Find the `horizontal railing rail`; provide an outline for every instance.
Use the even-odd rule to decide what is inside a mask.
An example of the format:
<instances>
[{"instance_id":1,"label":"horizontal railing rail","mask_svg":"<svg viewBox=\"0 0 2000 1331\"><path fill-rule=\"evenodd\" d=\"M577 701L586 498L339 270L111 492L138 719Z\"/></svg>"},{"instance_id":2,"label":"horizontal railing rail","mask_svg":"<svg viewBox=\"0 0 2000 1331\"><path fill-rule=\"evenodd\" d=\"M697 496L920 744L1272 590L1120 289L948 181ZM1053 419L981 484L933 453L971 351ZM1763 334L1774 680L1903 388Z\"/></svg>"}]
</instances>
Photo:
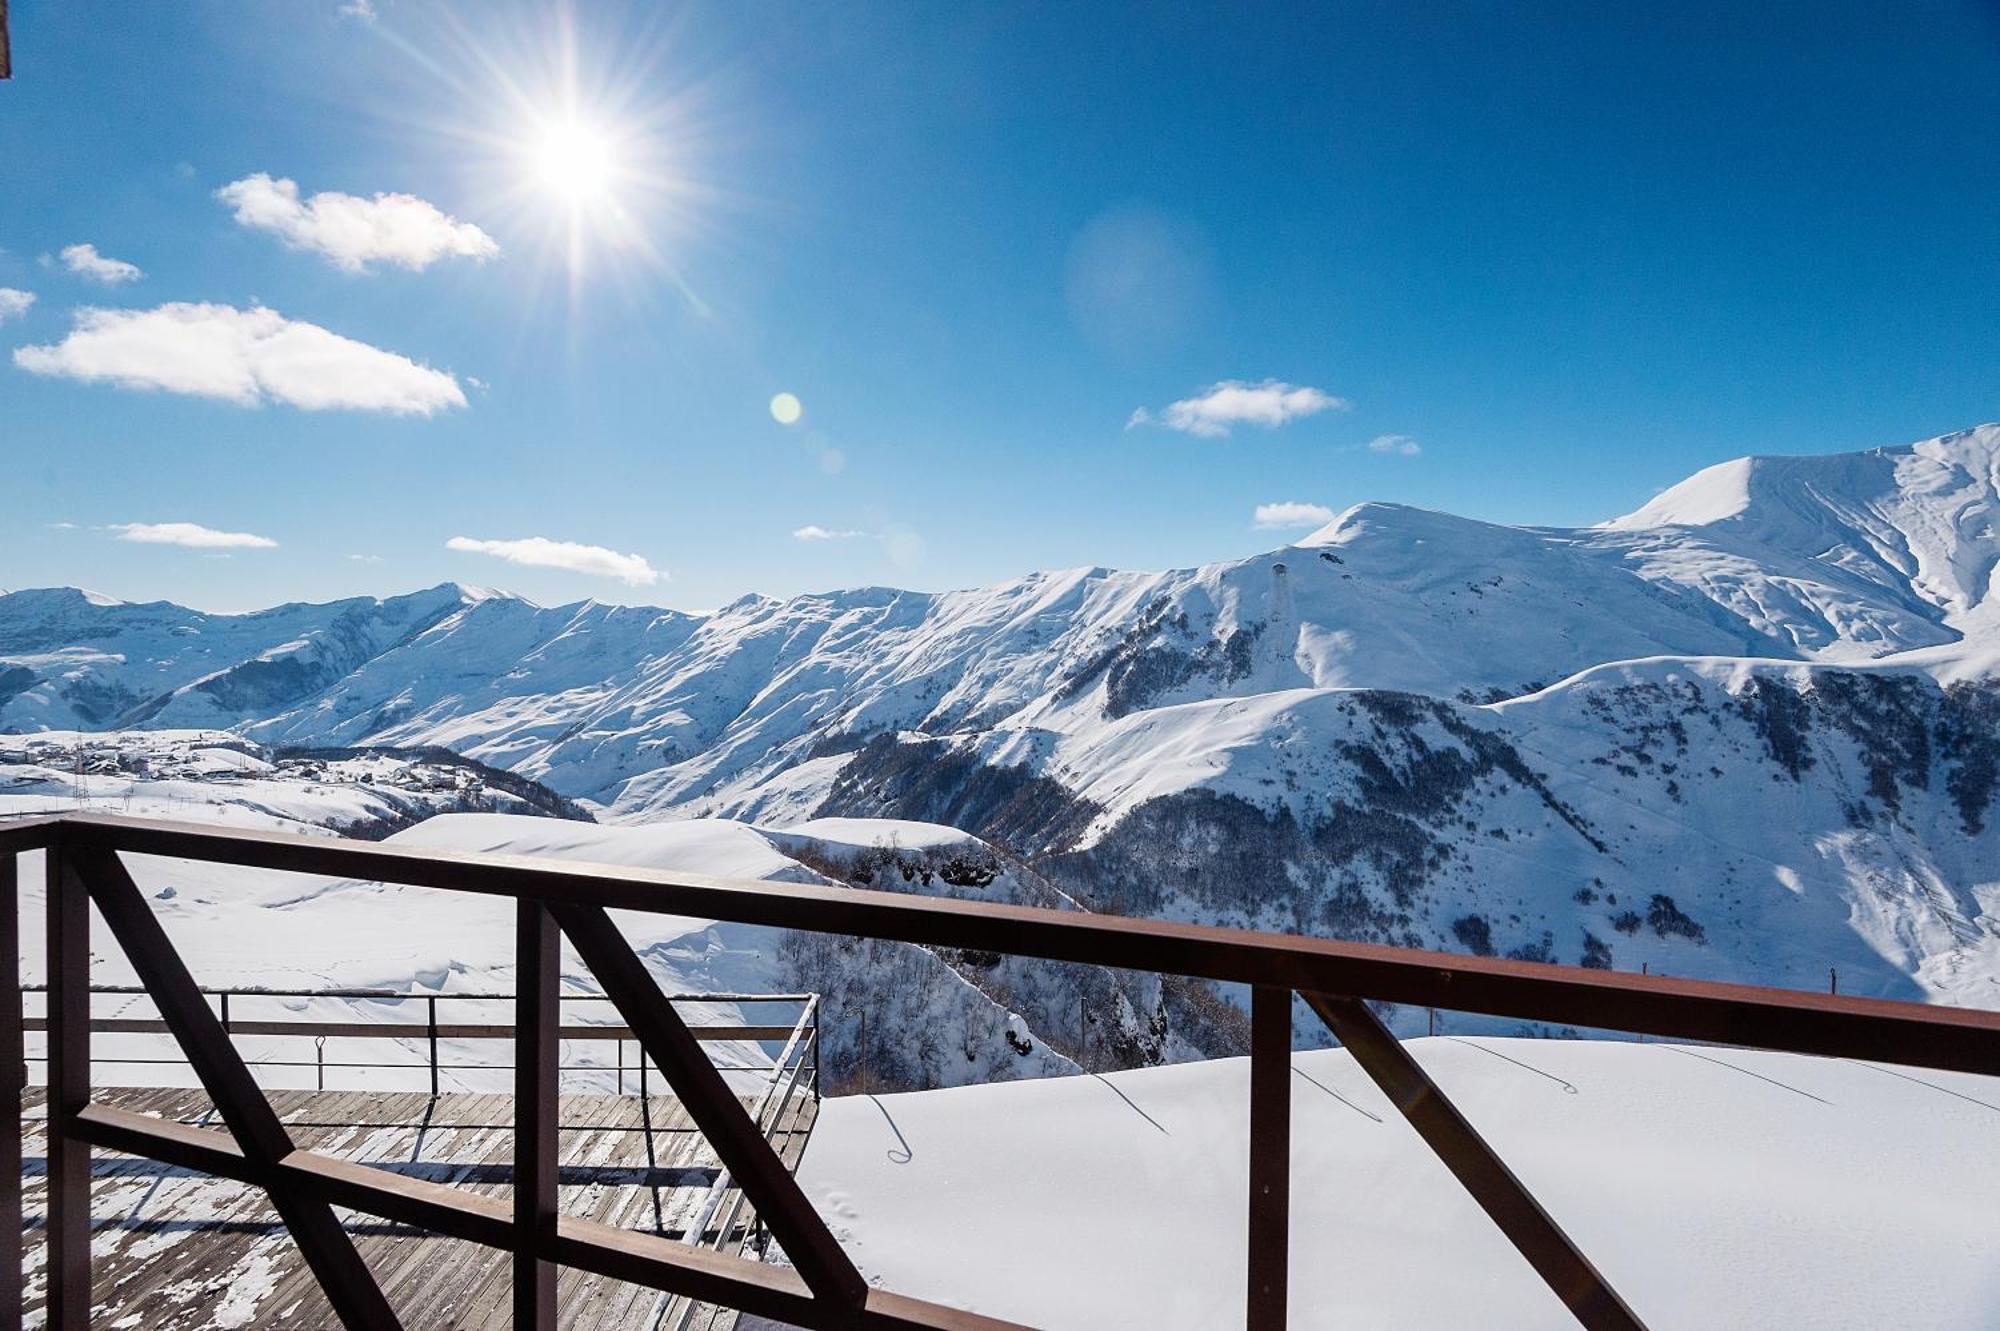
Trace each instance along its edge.
<instances>
[{"instance_id":1,"label":"horizontal railing rail","mask_svg":"<svg viewBox=\"0 0 2000 1331\"><path fill-rule=\"evenodd\" d=\"M518 996L510 992L425 993L381 988L276 988L256 986L202 986L198 992L210 1001L230 1037L312 1041L312 1058L284 1058L269 1051L243 1061L253 1069L311 1070L317 1090L326 1090L325 1072L426 1073L431 1095L443 1094L446 1073L500 1073L512 1070L513 1063L480 1056L450 1062L443 1053L445 1042L512 1044L518 1033L512 1022L440 1020L439 1005L516 1003ZM666 994L671 1004L797 1007L798 1017L788 1022L705 1021L688 1023L691 1036L701 1044L784 1044L784 1057L800 1046L800 1036L817 1021L817 997L811 993ZM586 1061L558 1063L562 1072L610 1075L617 1094L625 1094L629 1083L643 1095L649 1084L649 1066L641 1051L628 1067L625 1046L636 1041L633 1028L619 1022L569 1022L556 1027L556 1039L570 1044L616 1044L616 1059L609 1065ZM232 1015L231 999L240 1015L244 1000L306 999L380 1003L395 1010L412 1009L421 1014L414 1020L361 1021L315 1016L273 1018ZM386 1042L400 1047L421 1046L425 1055L420 1062L326 1056L327 1041ZM93 1016L88 1025L93 1034L172 1036L173 1026L160 1017ZM121 1052L93 1054L93 1067L146 1069L187 1065L184 1057ZM145 998L148 990L138 985L92 984L92 998ZM609 1000L597 994L561 994L560 1007L606 1006ZM28 1011L21 1024L26 1035L47 1034L48 1018ZM764 1076L764 1069L754 1064L724 1069L733 1076ZM22 1057L30 1067L48 1062L48 1053L27 1050ZM23 996L46 995L46 984L21 985Z\"/></svg>"},{"instance_id":2,"label":"horizontal railing rail","mask_svg":"<svg viewBox=\"0 0 2000 1331\"><path fill-rule=\"evenodd\" d=\"M49 850L51 1109L48 1326L66 1331L88 1319L88 1149L135 1152L267 1188L346 1327L399 1326L327 1209L334 1204L510 1251L515 1258L517 1327L554 1326L554 1271L562 1264L806 1327L1003 1327L997 1320L870 1288L812 1209L610 919L609 910L681 915L1162 973L1250 986L1251 1042L1248 1324L1255 1331L1284 1325L1288 1266L1289 1074L1295 996L1323 1021L1583 1326L1634 1329L1644 1324L1382 1024L1370 1002L1444 1008L1506 1018L1992 1075L2000 1074L2000 1013L1596 970L962 900L385 845L84 815L0 827L0 864L11 881L15 852ZM522 991L516 1005L517 1182L512 1203L477 1199L291 1147L121 862L128 855L152 855L463 892L515 901ZM562 1217L555 1204L554 1089L558 933L565 935L704 1132L789 1264L761 1263L704 1238L681 1244ZM162 1125L90 1101L87 902L95 904L207 1084L231 1132ZM4 951L16 954L11 889ZM19 1011L5 1034L19 1049Z\"/></svg>"}]
</instances>

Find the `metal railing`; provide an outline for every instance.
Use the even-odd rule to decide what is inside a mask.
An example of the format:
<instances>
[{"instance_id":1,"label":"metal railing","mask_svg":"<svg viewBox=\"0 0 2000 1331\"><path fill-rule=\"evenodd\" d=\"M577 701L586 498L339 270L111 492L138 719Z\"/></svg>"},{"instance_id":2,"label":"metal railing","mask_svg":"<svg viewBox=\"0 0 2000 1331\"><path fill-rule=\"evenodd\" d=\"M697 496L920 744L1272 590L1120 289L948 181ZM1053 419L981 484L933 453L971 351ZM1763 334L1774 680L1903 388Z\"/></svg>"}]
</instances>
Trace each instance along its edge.
<instances>
[{"instance_id":1,"label":"metal railing","mask_svg":"<svg viewBox=\"0 0 2000 1331\"><path fill-rule=\"evenodd\" d=\"M222 1028L233 1037L313 1040L314 1058L245 1057L248 1068L313 1069L316 1090L326 1090L325 1070L425 1071L431 1096L443 1094L445 1073L511 1071L512 1061L445 1061L442 1047L447 1041L513 1042L514 1025L487 1021L439 1020L439 1004L517 1003L519 996L510 992L419 993L394 989L225 987L203 987L197 991L212 1004ZM670 993L663 996L675 1005L796 1006L799 1014L792 1022L690 1022L688 1030L699 1043L784 1043L782 1056L805 1065L808 1092L817 1094L818 1000L809 993ZM615 1055L611 1066L581 1060L557 1065L559 1072L611 1073L617 1095L627 1093L628 1082L638 1095L648 1094L652 1064L638 1048L627 1063L627 1046L637 1043L631 1026L616 1022L571 1021L558 1025L557 1038L564 1043L614 1043ZM422 1007L421 1021L351 1021L313 1017L274 1019L241 1016L245 1000L328 1000ZM426 1057L418 1063L326 1058L325 1045L329 1039L422 1045ZM92 1033L171 1037L174 1028L162 1018L106 1017L91 1015ZM187 1067L186 1056L149 1057L93 1052L93 1070L105 1067ZM144 986L92 984L91 997L148 997ZM560 1006L608 1005L602 995L560 994ZM23 1016L24 1033L47 1033L47 1018L29 1013ZM768 1078L764 1068L725 1066L724 1073L755 1074L759 1092ZM47 1062L47 1053L27 1050L23 1057L30 1066ZM22 995L46 995L47 984L22 984Z\"/></svg>"},{"instance_id":2,"label":"metal railing","mask_svg":"<svg viewBox=\"0 0 2000 1331\"><path fill-rule=\"evenodd\" d=\"M972 901L214 829L88 815L0 827L0 962L18 964L15 852L47 851L50 1061L46 1325L54 1331L84 1328L90 1311L89 1151L124 1151L265 1188L345 1328L400 1328L401 1324L331 1209L336 1205L511 1253L516 1328L554 1328L557 1269L567 1266L806 1328L994 1329L1011 1323L869 1287L606 913L615 908L1150 971L1251 988L1247 1322L1252 1331L1285 1325L1289 1242L1290 1074L1295 996L1325 1023L1531 1267L1585 1327L1631 1331L1644 1323L1382 1024L1370 1001L2000 1076L2000 1013L1668 978ZM511 1203L473 1196L295 1148L121 861L129 853L376 881L513 899L517 921L515 1186ZM574 947L787 1257L787 1265L560 1215L555 1144L560 932ZM88 937L93 903L193 1064L230 1131L221 1133L148 1119L91 1100ZM12 1325L21 1310L19 1189L1 1195L0 1320ZM19 1173L19 1085L7 1087L0 1174ZM15 1001L0 1022L0 1068L18 1080L22 1014ZM19 976L5 973L0 995L15 991Z\"/></svg>"}]
</instances>

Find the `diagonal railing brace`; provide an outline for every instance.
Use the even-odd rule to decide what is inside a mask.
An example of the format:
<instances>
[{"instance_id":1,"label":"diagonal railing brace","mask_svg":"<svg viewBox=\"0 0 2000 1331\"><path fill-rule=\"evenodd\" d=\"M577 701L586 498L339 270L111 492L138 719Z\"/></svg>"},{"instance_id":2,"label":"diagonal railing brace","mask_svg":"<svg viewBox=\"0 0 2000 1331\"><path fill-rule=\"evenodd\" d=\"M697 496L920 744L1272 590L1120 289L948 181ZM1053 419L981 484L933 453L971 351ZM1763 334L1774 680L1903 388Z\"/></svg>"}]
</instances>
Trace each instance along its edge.
<instances>
[{"instance_id":1,"label":"diagonal railing brace","mask_svg":"<svg viewBox=\"0 0 2000 1331\"><path fill-rule=\"evenodd\" d=\"M287 1158L295 1148L289 1134L237 1052L161 925L115 852L77 836L66 844L67 891L89 894L175 1036L223 1120L246 1155L266 1166ZM401 1331L401 1323L329 1205L281 1186L271 1188L270 1198L341 1322L350 1331Z\"/></svg>"},{"instance_id":2,"label":"diagonal railing brace","mask_svg":"<svg viewBox=\"0 0 2000 1331\"><path fill-rule=\"evenodd\" d=\"M1304 992L1303 998L1461 1184L1584 1327L1594 1331L1644 1331L1644 1325L1571 1240L1361 999Z\"/></svg>"},{"instance_id":3,"label":"diagonal railing brace","mask_svg":"<svg viewBox=\"0 0 2000 1331\"><path fill-rule=\"evenodd\" d=\"M858 1309L867 1297L867 1284L804 1195L799 1186L658 987L650 973L602 908L548 901L548 909L650 1057L817 1298Z\"/></svg>"}]
</instances>

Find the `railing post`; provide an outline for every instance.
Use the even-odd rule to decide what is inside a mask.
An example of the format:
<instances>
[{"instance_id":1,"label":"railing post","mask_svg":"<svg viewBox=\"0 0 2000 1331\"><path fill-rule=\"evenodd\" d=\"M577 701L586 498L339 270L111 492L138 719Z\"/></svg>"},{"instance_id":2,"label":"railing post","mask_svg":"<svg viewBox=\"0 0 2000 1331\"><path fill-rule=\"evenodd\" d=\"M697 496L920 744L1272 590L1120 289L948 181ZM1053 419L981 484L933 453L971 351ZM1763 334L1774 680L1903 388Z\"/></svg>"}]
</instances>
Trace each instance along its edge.
<instances>
[{"instance_id":1,"label":"railing post","mask_svg":"<svg viewBox=\"0 0 2000 1331\"><path fill-rule=\"evenodd\" d=\"M48 1085L47 1090L47 1328L51 1331L86 1331L91 1307L90 1216L91 1148L74 1133L74 1117L89 1105L91 1077L89 1020L90 915L86 892L67 856L65 838L59 834L46 850L48 979L47 1018Z\"/></svg>"},{"instance_id":2,"label":"railing post","mask_svg":"<svg viewBox=\"0 0 2000 1331\"><path fill-rule=\"evenodd\" d=\"M19 967L18 860L11 855L0 859L0 1102L0 1189L0 1326L21 1326L23 1309L22 1226L22 1101L25 1078L22 1007Z\"/></svg>"},{"instance_id":3,"label":"railing post","mask_svg":"<svg viewBox=\"0 0 2000 1331\"><path fill-rule=\"evenodd\" d=\"M430 1095L435 1100L440 1092L437 1007L436 995L427 996L427 1019L430 1074Z\"/></svg>"},{"instance_id":4,"label":"railing post","mask_svg":"<svg viewBox=\"0 0 2000 1331\"><path fill-rule=\"evenodd\" d=\"M1291 989L1260 985L1252 990L1251 1033L1247 1331L1278 1331L1286 1325L1288 1284L1291 1061Z\"/></svg>"},{"instance_id":5,"label":"railing post","mask_svg":"<svg viewBox=\"0 0 2000 1331\"><path fill-rule=\"evenodd\" d=\"M556 1237L558 1213L558 1167L559 939L554 919L540 902L524 898L517 901L517 982L516 986L514 1247L513 1254L515 1331L554 1331L556 1324L557 1269L543 1254Z\"/></svg>"}]
</instances>

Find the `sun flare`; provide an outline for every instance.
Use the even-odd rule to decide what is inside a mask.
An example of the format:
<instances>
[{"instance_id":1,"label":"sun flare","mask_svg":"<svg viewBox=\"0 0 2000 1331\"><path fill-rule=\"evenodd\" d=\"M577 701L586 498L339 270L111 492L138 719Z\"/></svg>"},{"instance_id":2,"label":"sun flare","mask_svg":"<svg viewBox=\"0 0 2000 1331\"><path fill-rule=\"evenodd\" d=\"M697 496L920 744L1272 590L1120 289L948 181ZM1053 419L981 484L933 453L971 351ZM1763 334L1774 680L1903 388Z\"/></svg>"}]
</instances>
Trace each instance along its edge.
<instances>
[{"instance_id":1,"label":"sun flare","mask_svg":"<svg viewBox=\"0 0 2000 1331\"><path fill-rule=\"evenodd\" d=\"M609 198L619 175L619 163L613 135L602 128L577 119L566 119L545 125L529 146L528 158L531 177L537 187L571 206L581 206Z\"/></svg>"},{"instance_id":2,"label":"sun flare","mask_svg":"<svg viewBox=\"0 0 2000 1331\"><path fill-rule=\"evenodd\" d=\"M533 21L477 27L441 6L447 38L438 67L459 90L456 117L440 121L439 130L464 144L479 207L535 292L566 297L574 311L587 292L613 287L638 304L669 293L705 316L707 309L682 269L690 243L713 227L712 208L724 206L722 194L701 179L701 164L713 150L720 100L701 71L689 66L672 42L673 27L644 8L633 29L580 26L574 0L549 0Z\"/></svg>"}]
</instances>

